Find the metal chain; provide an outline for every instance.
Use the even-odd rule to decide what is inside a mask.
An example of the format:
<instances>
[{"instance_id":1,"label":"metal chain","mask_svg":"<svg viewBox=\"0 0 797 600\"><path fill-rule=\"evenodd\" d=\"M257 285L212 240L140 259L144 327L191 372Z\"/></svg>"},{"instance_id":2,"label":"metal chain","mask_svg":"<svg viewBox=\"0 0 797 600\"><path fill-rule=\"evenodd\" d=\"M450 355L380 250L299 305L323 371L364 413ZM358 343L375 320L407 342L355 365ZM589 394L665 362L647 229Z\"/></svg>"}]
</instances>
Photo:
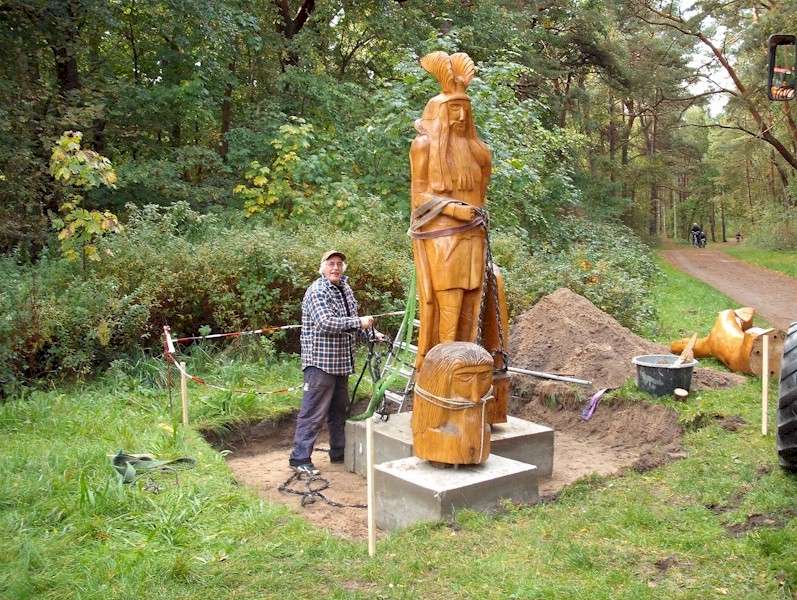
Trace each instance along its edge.
<instances>
[{"instance_id":1,"label":"metal chain","mask_svg":"<svg viewBox=\"0 0 797 600\"><path fill-rule=\"evenodd\" d=\"M487 292L491 270L491 258L489 240L489 216L486 210L482 209L483 213L486 245L485 250L485 267L479 312L478 325L477 330L476 343L483 346L483 326L486 307Z\"/></svg>"},{"instance_id":2,"label":"metal chain","mask_svg":"<svg viewBox=\"0 0 797 600\"><path fill-rule=\"evenodd\" d=\"M289 479L279 486L278 491L285 493L301 496L301 506L304 507L315 502L320 499L324 501L331 506L339 508L356 508L363 509L367 508L367 504L345 504L334 501L325 496L322 492L330 487L330 482L326 479L319 476L314 476L304 477L299 473L293 473ZM288 487L296 481L305 481L306 490L299 490Z\"/></svg>"},{"instance_id":3,"label":"metal chain","mask_svg":"<svg viewBox=\"0 0 797 600\"><path fill-rule=\"evenodd\" d=\"M505 350L503 328L499 301L498 284L493 268L493 262L489 232L489 228L486 231L486 247L488 267L493 294L493 298L495 306L496 319L499 347L495 354L501 354L503 365L502 370L506 371L508 367L508 356Z\"/></svg>"},{"instance_id":4,"label":"metal chain","mask_svg":"<svg viewBox=\"0 0 797 600\"><path fill-rule=\"evenodd\" d=\"M503 371L508 367L508 357L505 350L503 328L500 310L497 279L493 269L493 259L489 231L489 217L487 211L483 210L483 215L485 231L485 273L480 308L477 335L477 343L483 346L483 327L486 308L486 302L488 290L492 288L493 297L498 335L499 349L493 354L501 354L503 361Z\"/></svg>"}]
</instances>

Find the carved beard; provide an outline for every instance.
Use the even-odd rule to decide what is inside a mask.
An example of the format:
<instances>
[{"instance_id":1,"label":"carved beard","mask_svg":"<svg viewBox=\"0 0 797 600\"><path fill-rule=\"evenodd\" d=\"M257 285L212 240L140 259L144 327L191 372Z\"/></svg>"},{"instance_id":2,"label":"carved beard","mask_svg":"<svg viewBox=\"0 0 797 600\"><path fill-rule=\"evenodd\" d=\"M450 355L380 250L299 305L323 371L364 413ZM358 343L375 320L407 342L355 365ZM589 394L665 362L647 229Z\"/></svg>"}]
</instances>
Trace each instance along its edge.
<instances>
[{"instance_id":1,"label":"carved beard","mask_svg":"<svg viewBox=\"0 0 797 600\"><path fill-rule=\"evenodd\" d=\"M451 128L449 131L449 139L447 160L451 176L453 188L456 190L467 191L471 191L476 188L479 167L472 153L469 140L465 136L466 127L461 128Z\"/></svg>"}]
</instances>

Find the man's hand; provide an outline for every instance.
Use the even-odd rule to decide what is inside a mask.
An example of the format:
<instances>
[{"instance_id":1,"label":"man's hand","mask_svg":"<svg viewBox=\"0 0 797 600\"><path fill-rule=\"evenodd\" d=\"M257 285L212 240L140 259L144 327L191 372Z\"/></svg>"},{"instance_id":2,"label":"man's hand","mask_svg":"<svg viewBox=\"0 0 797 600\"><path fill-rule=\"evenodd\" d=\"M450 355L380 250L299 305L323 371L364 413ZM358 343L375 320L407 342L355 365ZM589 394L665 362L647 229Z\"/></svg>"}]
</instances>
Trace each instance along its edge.
<instances>
[{"instance_id":1,"label":"man's hand","mask_svg":"<svg viewBox=\"0 0 797 600\"><path fill-rule=\"evenodd\" d=\"M360 328L364 330L368 329L373 327L374 321L374 317L369 315L360 317Z\"/></svg>"}]
</instances>

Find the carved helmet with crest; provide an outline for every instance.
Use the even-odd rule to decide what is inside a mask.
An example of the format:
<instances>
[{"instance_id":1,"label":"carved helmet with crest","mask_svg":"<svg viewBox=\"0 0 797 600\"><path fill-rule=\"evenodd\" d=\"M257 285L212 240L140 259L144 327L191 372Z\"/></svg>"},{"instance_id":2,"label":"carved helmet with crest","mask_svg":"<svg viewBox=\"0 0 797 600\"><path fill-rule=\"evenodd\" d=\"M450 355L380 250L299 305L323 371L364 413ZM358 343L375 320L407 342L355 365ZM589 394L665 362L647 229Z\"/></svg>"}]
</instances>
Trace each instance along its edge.
<instances>
[{"instance_id":1,"label":"carved helmet with crest","mask_svg":"<svg viewBox=\"0 0 797 600\"><path fill-rule=\"evenodd\" d=\"M461 52L450 55L442 51L437 51L424 56L420 62L421 66L437 79L441 87L441 96L445 96L445 101L456 99L468 99L466 91L475 74L475 66L471 58L466 54Z\"/></svg>"}]
</instances>

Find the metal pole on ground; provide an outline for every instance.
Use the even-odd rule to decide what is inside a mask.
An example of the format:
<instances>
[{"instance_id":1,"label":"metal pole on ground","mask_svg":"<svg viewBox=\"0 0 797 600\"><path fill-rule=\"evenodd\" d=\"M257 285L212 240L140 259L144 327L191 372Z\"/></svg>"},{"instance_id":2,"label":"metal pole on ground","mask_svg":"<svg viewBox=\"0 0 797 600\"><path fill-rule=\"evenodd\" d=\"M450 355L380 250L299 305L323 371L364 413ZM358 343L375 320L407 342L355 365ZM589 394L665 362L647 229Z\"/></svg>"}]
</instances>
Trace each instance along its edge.
<instances>
[{"instance_id":1,"label":"metal pole on ground","mask_svg":"<svg viewBox=\"0 0 797 600\"><path fill-rule=\"evenodd\" d=\"M768 399L769 377L769 335L764 333L763 337L762 360L762 412L761 429L762 435L766 436L768 427Z\"/></svg>"},{"instance_id":2,"label":"metal pole on ground","mask_svg":"<svg viewBox=\"0 0 797 600\"><path fill-rule=\"evenodd\" d=\"M188 394L187 383L188 379L186 375L186 365L184 362L180 362L181 383L180 384L182 411L182 422L185 427L189 424L189 417Z\"/></svg>"},{"instance_id":3,"label":"metal pole on ground","mask_svg":"<svg viewBox=\"0 0 797 600\"><path fill-rule=\"evenodd\" d=\"M511 373L515 373L533 376L541 378L554 380L589 386L593 382L572 377L559 375L536 371L515 367L508 367L507 371Z\"/></svg>"},{"instance_id":4,"label":"metal pole on ground","mask_svg":"<svg viewBox=\"0 0 797 600\"><path fill-rule=\"evenodd\" d=\"M375 501L374 478L374 457L375 455L373 441L373 419L369 417L366 419L367 469L367 516L368 538L368 555L372 557L375 553L376 540L375 519Z\"/></svg>"}]
</instances>

